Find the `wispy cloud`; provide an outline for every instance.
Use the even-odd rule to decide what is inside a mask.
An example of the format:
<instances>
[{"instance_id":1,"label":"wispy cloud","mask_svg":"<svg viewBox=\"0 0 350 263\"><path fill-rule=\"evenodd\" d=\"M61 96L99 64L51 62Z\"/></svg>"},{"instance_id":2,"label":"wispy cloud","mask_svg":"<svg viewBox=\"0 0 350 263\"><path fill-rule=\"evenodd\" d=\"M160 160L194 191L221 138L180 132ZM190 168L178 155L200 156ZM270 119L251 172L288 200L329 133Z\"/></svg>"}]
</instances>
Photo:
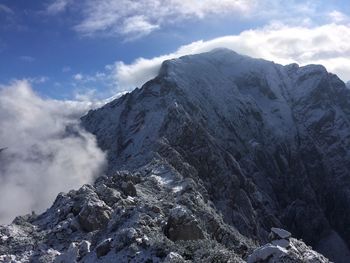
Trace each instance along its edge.
<instances>
[{"instance_id":1,"label":"wispy cloud","mask_svg":"<svg viewBox=\"0 0 350 263\"><path fill-rule=\"evenodd\" d=\"M255 0L224 0L220 1L212 0L204 0L200 1L194 0L185 1L177 0L141 0L137 1L129 0L122 0L118 1L110 0L84 0L79 2L79 8L76 9L81 11L82 20L73 27L76 31L85 36L93 36L97 34L112 35L120 35L128 39L135 39L147 35L163 26L187 19L203 19L208 16L219 14L235 14L241 16L247 15L257 5ZM70 4L74 5L73 1L65 0L54 0L48 8L49 13L56 14L65 10Z\"/></svg>"},{"instance_id":2,"label":"wispy cloud","mask_svg":"<svg viewBox=\"0 0 350 263\"><path fill-rule=\"evenodd\" d=\"M0 132L0 149L6 148L0 152L0 223L8 223L17 215L35 211L40 212L51 204L58 193L62 191L67 191L73 188L77 188L85 183L90 183L102 170L105 158L103 152L98 148L94 137L79 126L79 117L91 107L89 103L73 101L59 101L48 99L43 99L33 92L28 81L17 81L9 86L0 88L0 117L1 121Z\"/></svg>"},{"instance_id":3,"label":"wispy cloud","mask_svg":"<svg viewBox=\"0 0 350 263\"><path fill-rule=\"evenodd\" d=\"M62 72L65 73L67 73L71 71L72 70L70 66L65 66L62 68Z\"/></svg>"},{"instance_id":4,"label":"wispy cloud","mask_svg":"<svg viewBox=\"0 0 350 263\"><path fill-rule=\"evenodd\" d=\"M32 84L42 84L47 82L51 79L49 77L45 76L36 76L38 77L34 77L28 78L25 80Z\"/></svg>"},{"instance_id":5,"label":"wispy cloud","mask_svg":"<svg viewBox=\"0 0 350 263\"><path fill-rule=\"evenodd\" d=\"M35 58L31 56L25 55L21 56L20 55L19 59L25 62L34 62L35 60Z\"/></svg>"},{"instance_id":6,"label":"wispy cloud","mask_svg":"<svg viewBox=\"0 0 350 263\"><path fill-rule=\"evenodd\" d=\"M334 11L331 11L328 15L331 21L335 23L349 23L350 21L350 17L343 13L337 10L332 10Z\"/></svg>"},{"instance_id":7,"label":"wispy cloud","mask_svg":"<svg viewBox=\"0 0 350 263\"><path fill-rule=\"evenodd\" d=\"M309 64L322 64L326 66L328 70L339 75L344 80L350 80L350 40L350 27L345 25L337 24L328 24L321 26L315 26L311 27L303 26L290 26L279 23L273 24L259 29L243 31L241 34L221 37L206 41L197 41L187 45L182 46L174 52L149 59L139 58L130 64L126 64L120 61L115 63L112 71L119 90L131 90L142 85L148 80L156 76L159 70L161 63L165 60L179 57L184 55L193 54L209 51L218 47L224 47L229 48L243 54L259 58L263 58L274 61L278 63L287 64L296 62L302 65Z\"/></svg>"},{"instance_id":8,"label":"wispy cloud","mask_svg":"<svg viewBox=\"0 0 350 263\"><path fill-rule=\"evenodd\" d=\"M54 0L49 7L50 12L56 14L65 10L70 5L75 7L79 14L80 19L73 28L80 34L84 36L109 35L110 36L121 36L128 40L135 39L148 35L157 30L163 29L181 22L195 21L221 17L228 15L237 19L264 19L269 21L276 20L283 21L288 20L298 22L316 16L320 16L318 8L322 3L318 0L311 1L289 0L291 1L275 0L223 0L219 1L215 0L190 0L186 1L180 0L140 0L136 1L132 0L84 0L77 2L69 0Z\"/></svg>"},{"instance_id":9,"label":"wispy cloud","mask_svg":"<svg viewBox=\"0 0 350 263\"><path fill-rule=\"evenodd\" d=\"M94 101L99 100L104 100L105 98L109 98L120 92L125 90L118 90L116 79L114 73L115 69L115 65L106 65L103 69L94 73L76 73L71 76L72 81L70 84L74 91L76 98L80 99L84 97L84 101L88 97ZM91 96L92 93L95 96ZM99 90L99 92L95 91Z\"/></svg>"},{"instance_id":10,"label":"wispy cloud","mask_svg":"<svg viewBox=\"0 0 350 263\"><path fill-rule=\"evenodd\" d=\"M153 31L157 29L159 29L160 26L156 24L152 24L149 22L147 20L144 16L135 16L128 18L124 21L120 31L121 34L127 36L127 40L131 40L140 38L141 37L149 34Z\"/></svg>"},{"instance_id":11,"label":"wispy cloud","mask_svg":"<svg viewBox=\"0 0 350 263\"><path fill-rule=\"evenodd\" d=\"M3 4L0 4L0 13L3 12L8 14L12 14L14 13L12 9L7 6Z\"/></svg>"},{"instance_id":12,"label":"wispy cloud","mask_svg":"<svg viewBox=\"0 0 350 263\"><path fill-rule=\"evenodd\" d=\"M50 14L57 14L65 10L72 2L72 0L54 0L54 1L50 3L47 7L47 13Z\"/></svg>"}]
</instances>

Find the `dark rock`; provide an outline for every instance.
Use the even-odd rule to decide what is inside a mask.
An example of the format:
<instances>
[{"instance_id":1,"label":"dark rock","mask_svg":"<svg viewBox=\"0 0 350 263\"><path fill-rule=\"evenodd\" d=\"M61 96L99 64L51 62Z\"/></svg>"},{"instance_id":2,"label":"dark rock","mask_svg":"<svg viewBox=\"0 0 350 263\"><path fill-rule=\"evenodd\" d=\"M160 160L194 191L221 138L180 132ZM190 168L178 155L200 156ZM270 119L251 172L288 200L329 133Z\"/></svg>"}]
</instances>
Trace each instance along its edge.
<instances>
[{"instance_id":1,"label":"dark rock","mask_svg":"<svg viewBox=\"0 0 350 263\"><path fill-rule=\"evenodd\" d=\"M202 230L199 226L197 221L195 219L190 213L190 212L182 207L176 207L170 211L170 216L169 216L167 224L165 228L165 233L168 238L173 241L184 240L193 240L204 239L204 235Z\"/></svg>"},{"instance_id":2,"label":"dark rock","mask_svg":"<svg viewBox=\"0 0 350 263\"><path fill-rule=\"evenodd\" d=\"M106 255L111 251L112 247L112 239L110 238L101 242L101 243L97 245L96 250L96 254L98 258L102 257Z\"/></svg>"},{"instance_id":3,"label":"dark rock","mask_svg":"<svg viewBox=\"0 0 350 263\"><path fill-rule=\"evenodd\" d=\"M133 197L137 195L137 191L135 186L134 185L131 181L127 181L129 182L123 182L122 187L124 194L129 196Z\"/></svg>"}]
</instances>

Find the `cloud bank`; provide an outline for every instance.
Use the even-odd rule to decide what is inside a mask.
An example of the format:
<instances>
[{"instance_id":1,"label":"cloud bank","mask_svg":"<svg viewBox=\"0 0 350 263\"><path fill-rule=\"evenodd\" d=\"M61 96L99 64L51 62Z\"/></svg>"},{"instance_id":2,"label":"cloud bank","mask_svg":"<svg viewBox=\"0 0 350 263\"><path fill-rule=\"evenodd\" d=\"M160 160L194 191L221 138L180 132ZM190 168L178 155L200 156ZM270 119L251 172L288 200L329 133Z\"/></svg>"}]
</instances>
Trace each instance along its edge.
<instances>
[{"instance_id":1,"label":"cloud bank","mask_svg":"<svg viewBox=\"0 0 350 263\"><path fill-rule=\"evenodd\" d=\"M28 81L18 81L7 87L0 87L0 117L1 121L0 134L0 224L8 223L16 216L34 211L39 212L50 206L57 194L62 191L67 191L73 188L77 188L83 184L92 182L94 178L100 174L104 166L105 154L98 148L94 137L79 126L79 117L92 105L71 101L59 101L48 99L43 99L33 92Z\"/></svg>"},{"instance_id":2,"label":"cloud bank","mask_svg":"<svg viewBox=\"0 0 350 263\"><path fill-rule=\"evenodd\" d=\"M56 15L70 9L78 15L73 29L81 35L92 37L97 35L120 36L126 40L134 40L150 34L154 31L172 27L177 24L210 19L219 19L223 17L228 17L233 18L238 21L243 20L254 20L268 21L275 20L286 21L288 20L298 24L303 18L311 18L320 16L320 12L317 7L322 6L323 3L318 0L308 0L304 1L296 0L285 1L281 0L222 0L218 1L214 0L137 0L83 0L79 1L65 0L52 0L46 11L50 15ZM339 13L333 13L332 17L340 19Z\"/></svg>"},{"instance_id":3,"label":"cloud bank","mask_svg":"<svg viewBox=\"0 0 350 263\"><path fill-rule=\"evenodd\" d=\"M237 35L233 35L216 38L208 41L198 41L179 47L175 52L148 59L144 58L139 58L130 64L126 64L120 61L115 63L113 74L119 90L131 90L140 86L157 75L161 64L164 60L175 58L185 55L206 52L219 47L225 47L242 54L274 61L282 64L297 63L301 65L312 64L321 64L327 67L329 71L335 73L345 81L350 80L350 36L350 27L346 24L339 24L334 22L320 26L292 26L274 23L262 28L244 31Z\"/></svg>"}]
</instances>

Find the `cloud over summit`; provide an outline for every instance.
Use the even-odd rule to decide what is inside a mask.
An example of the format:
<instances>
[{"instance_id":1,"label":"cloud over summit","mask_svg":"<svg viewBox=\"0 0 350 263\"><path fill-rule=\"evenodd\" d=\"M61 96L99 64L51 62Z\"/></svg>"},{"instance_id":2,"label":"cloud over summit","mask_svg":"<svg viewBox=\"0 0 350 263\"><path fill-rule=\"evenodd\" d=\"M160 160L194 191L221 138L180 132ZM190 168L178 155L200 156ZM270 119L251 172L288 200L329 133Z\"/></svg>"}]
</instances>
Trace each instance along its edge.
<instances>
[{"instance_id":1,"label":"cloud over summit","mask_svg":"<svg viewBox=\"0 0 350 263\"><path fill-rule=\"evenodd\" d=\"M327 24L320 26L293 26L289 25L273 23L265 27L243 31L239 34L220 37L205 41L196 41L178 48L175 52L152 58L139 58L130 64L126 64L121 61L115 63L113 73L120 91L121 90L131 90L140 86L150 79L156 76L160 67L161 63L165 60L179 57L184 55L195 54L209 51L213 49L223 47L231 49L241 54L247 55L258 58L262 58L283 64L296 63L301 65L312 64L322 64L331 72L338 74L345 81L350 80L350 48L348 44L350 41L350 27L346 25L333 23Z\"/></svg>"}]
</instances>

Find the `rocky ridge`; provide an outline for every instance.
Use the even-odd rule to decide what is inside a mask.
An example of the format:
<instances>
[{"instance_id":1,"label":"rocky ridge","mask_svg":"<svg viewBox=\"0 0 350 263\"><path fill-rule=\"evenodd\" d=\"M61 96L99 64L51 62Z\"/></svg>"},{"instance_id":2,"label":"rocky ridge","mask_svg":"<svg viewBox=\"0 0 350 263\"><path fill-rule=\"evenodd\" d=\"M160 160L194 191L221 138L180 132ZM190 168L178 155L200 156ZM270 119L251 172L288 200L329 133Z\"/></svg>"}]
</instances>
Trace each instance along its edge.
<instances>
[{"instance_id":1,"label":"rocky ridge","mask_svg":"<svg viewBox=\"0 0 350 263\"><path fill-rule=\"evenodd\" d=\"M119 172L112 176L99 178L94 185L85 185L78 190L59 194L52 207L40 216L34 214L16 218L11 225L0 227L0 262L54 262L58 263L79 262L245 262L245 258L251 263L272 258L276 261L278 257L293 260L280 262L318 262L323 263L330 262L297 239L290 239L290 245L283 247L272 243L252 251L258 244L240 234L235 228L225 224L210 201L205 201L202 195L194 189L195 182L178 178L170 184L161 181L174 173L165 166L159 165L155 170L145 167L134 173ZM181 188L174 187L179 181Z\"/></svg>"}]
</instances>

